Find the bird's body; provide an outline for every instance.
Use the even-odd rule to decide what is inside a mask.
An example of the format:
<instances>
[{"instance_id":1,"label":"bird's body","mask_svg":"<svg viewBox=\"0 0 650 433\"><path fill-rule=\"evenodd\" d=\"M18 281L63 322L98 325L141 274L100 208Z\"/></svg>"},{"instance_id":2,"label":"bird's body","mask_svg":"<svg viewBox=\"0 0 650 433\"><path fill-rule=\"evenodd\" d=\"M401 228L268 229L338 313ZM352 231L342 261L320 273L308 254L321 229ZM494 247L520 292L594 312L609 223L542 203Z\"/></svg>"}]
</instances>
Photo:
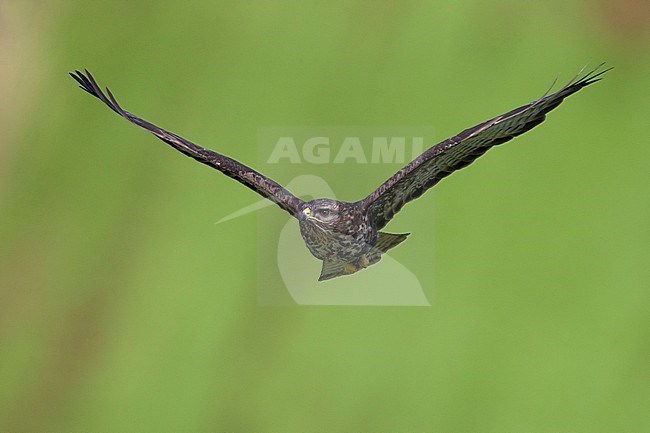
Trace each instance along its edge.
<instances>
[{"instance_id":1,"label":"bird's body","mask_svg":"<svg viewBox=\"0 0 650 433\"><path fill-rule=\"evenodd\" d=\"M298 217L301 234L309 251L317 258L324 262L319 280L323 280L342 275L350 274L367 267L379 261L383 253L405 240L408 234L402 234L398 235L380 232L370 219L368 215L358 203L343 202L331 199L322 198L307 202L303 205Z\"/></svg>"},{"instance_id":2,"label":"bird's body","mask_svg":"<svg viewBox=\"0 0 650 433\"><path fill-rule=\"evenodd\" d=\"M574 80L553 94L544 96L530 103L468 129L430 148L401 169L365 198L356 202L343 202L326 198L322 198L306 202L293 195L279 184L231 158L198 146L178 136L160 128L122 109L107 88L108 97L103 93L89 72L71 74L84 90L101 100L114 111L133 123L147 130L183 153L228 175L276 204L298 220L302 237L311 254L324 262L319 280L351 274L378 262L384 253L404 241L409 234L389 234L381 231L397 212L407 203L417 198L443 178L455 171L468 165L492 147L505 142L531 129L543 121L547 113L556 107L568 96L596 81L606 70L598 72L602 64L580 79Z\"/></svg>"},{"instance_id":3,"label":"bird's body","mask_svg":"<svg viewBox=\"0 0 650 433\"><path fill-rule=\"evenodd\" d=\"M358 211L354 204L327 199L318 199L306 203L298 216L301 234L311 254L322 260L330 260L334 258L347 262L354 260L369 251L376 238L377 233L368 222L367 216Z\"/></svg>"}]
</instances>

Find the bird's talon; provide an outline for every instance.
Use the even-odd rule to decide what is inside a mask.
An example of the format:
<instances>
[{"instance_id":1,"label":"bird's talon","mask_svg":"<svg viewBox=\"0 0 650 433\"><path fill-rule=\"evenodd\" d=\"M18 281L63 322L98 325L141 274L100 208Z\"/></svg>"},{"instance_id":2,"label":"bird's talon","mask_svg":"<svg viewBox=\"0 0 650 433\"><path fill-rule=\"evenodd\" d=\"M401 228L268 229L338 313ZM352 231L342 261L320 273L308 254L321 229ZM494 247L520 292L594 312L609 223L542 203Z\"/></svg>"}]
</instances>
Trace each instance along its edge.
<instances>
[{"instance_id":1,"label":"bird's talon","mask_svg":"<svg viewBox=\"0 0 650 433\"><path fill-rule=\"evenodd\" d=\"M359 258L358 263L361 268L366 268L371 264L367 257L364 255Z\"/></svg>"}]
</instances>

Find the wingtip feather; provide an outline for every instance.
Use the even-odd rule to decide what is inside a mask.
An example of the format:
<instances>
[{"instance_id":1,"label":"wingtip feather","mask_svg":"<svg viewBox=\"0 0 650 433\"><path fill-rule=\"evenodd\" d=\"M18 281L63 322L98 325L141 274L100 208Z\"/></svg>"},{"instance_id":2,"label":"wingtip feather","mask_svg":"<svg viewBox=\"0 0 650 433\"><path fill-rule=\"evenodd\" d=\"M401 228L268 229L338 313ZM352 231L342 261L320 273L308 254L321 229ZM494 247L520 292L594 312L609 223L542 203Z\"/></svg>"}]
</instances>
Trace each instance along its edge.
<instances>
[{"instance_id":1,"label":"wingtip feather","mask_svg":"<svg viewBox=\"0 0 650 433\"><path fill-rule=\"evenodd\" d=\"M88 70L84 68L84 73L76 69L74 74L70 72L69 74L79 83L81 88L90 94L96 97L106 104L110 108L117 113L124 116L124 111L117 102L114 97L108 89L106 89L109 96L108 99L97 83L93 76Z\"/></svg>"}]
</instances>

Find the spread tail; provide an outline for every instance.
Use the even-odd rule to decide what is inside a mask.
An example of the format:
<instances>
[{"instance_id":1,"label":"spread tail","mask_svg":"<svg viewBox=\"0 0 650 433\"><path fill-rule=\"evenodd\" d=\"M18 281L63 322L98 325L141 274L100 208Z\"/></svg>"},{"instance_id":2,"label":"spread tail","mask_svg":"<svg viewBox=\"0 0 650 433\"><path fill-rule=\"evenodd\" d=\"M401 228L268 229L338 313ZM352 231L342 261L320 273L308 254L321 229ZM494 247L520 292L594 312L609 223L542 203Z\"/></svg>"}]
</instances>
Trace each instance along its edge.
<instances>
[{"instance_id":1,"label":"spread tail","mask_svg":"<svg viewBox=\"0 0 650 433\"><path fill-rule=\"evenodd\" d=\"M410 233L400 234L395 234L380 232L379 231L377 241L373 249L380 253L380 255L384 253L398 245L405 240Z\"/></svg>"}]
</instances>

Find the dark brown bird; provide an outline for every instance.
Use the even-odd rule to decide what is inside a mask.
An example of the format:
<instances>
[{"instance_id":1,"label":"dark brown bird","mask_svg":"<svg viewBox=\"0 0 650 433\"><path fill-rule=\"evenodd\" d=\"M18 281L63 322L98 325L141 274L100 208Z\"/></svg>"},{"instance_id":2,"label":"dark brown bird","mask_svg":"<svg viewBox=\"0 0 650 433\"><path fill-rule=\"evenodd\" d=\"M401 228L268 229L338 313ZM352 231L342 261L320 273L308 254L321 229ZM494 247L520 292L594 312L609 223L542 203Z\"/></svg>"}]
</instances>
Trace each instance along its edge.
<instances>
[{"instance_id":1,"label":"dark brown bird","mask_svg":"<svg viewBox=\"0 0 650 433\"><path fill-rule=\"evenodd\" d=\"M380 231L405 204L417 198L443 178L455 171L467 166L493 146L503 143L531 129L545 120L545 115L559 105L566 97L595 82L609 69L600 71L602 64L581 78L577 77L559 90L466 130L430 148L401 169L365 198L353 203L324 198L305 202L292 194L276 182L231 158L196 145L174 134L160 128L122 109L107 87L105 96L88 70L84 73L77 71L70 74L85 91L98 98L119 115L150 132L176 149L202 163L210 166L233 178L276 204L298 220L301 233L307 247L314 256L323 261L319 281L354 273L379 261L384 253L405 240L408 234L391 234Z\"/></svg>"}]
</instances>

